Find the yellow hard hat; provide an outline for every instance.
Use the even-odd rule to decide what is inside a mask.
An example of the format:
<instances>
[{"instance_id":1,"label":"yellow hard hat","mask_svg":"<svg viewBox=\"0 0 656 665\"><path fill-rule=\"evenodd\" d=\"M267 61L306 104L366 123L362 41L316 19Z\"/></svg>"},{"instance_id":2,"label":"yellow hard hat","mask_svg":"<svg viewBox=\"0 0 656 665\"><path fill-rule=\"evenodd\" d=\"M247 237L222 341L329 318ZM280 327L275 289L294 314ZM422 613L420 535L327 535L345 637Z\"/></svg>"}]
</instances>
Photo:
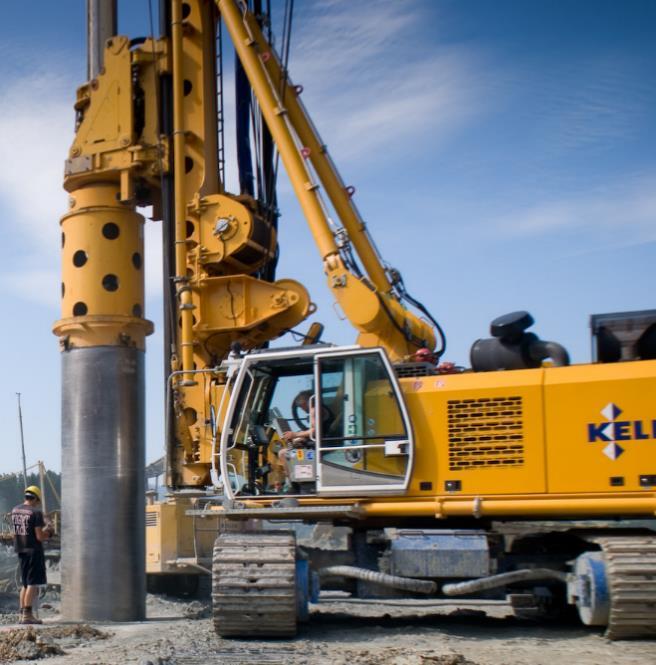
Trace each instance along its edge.
<instances>
[{"instance_id":1,"label":"yellow hard hat","mask_svg":"<svg viewBox=\"0 0 656 665\"><path fill-rule=\"evenodd\" d=\"M25 494L31 494L35 496L40 502L41 500L41 491L39 487L35 486L30 486L25 489Z\"/></svg>"}]
</instances>

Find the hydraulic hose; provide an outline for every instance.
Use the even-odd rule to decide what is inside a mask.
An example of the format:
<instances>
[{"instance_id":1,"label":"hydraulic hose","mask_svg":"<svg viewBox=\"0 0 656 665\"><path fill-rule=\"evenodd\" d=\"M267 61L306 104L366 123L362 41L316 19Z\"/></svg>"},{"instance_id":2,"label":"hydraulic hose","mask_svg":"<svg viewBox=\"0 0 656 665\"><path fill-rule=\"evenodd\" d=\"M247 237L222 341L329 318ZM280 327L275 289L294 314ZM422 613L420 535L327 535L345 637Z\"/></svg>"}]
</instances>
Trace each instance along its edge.
<instances>
[{"instance_id":1,"label":"hydraulic hose","mask_svg":"<svg viewBox=\"0 0 656 665\"><path fill-rule=\"evenodd\" d=\"M551 579L565 582L567 578L566 573L549 569L538 568L534 569L525 569L503 573L483 578L463 582L444 584L441 591L448 596L464 595L500 587L509 584L520 582Z\"/></svg>"},{"instance_id":2,"label":"hydraulic hose","mask_svg":"<svg viewBox=\"0 0 656 665\"><path fill-rule=\"evenodd\" d=\"M396 576L353 566L342 565L323 568L319 570L320 577L347 577L356 579L406 591L425 594L432 594L437 590L437 586L434 582L410 578Z\"/></svg>"}]
</instances>

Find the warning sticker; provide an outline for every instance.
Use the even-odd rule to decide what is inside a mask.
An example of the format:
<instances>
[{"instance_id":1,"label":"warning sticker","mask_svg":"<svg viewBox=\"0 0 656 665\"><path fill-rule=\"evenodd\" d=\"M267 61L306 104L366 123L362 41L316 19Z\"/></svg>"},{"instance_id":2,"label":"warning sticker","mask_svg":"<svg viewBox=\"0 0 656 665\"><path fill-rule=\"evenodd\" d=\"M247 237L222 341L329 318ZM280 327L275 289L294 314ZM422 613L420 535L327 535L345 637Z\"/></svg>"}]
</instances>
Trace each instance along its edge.
<instances>
[{"instance_id":1,"label":"warning sticker","mask_svg":"<svg viewBox=\"0 0 656 665\"><path fill-rule=\"evenodd\" d=\"M313 464L297 464L294 468L294 480L314 480Z\"/></svg>"},{"instance_id":2,"label":"warning sticker","mask_svg":"<svg viewBox=\"0 0 656 665\"><path fill-rule=\"evenodd\" d=\"M302 449L298 449L297 448L296 453L297 460L302 461L305 457L305 451Z\"/></svg>"}]
</instances>

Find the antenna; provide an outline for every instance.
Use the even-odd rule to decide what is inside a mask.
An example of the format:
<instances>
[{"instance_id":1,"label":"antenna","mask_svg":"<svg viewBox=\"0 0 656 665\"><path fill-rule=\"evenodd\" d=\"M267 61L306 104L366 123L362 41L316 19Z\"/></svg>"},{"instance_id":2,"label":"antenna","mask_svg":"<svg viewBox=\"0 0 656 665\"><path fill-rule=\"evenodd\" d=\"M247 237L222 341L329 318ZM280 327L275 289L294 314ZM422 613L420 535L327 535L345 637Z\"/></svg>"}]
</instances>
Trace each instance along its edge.
<instances>
[{"instance_id":1,"label":"antenna","mask_svg":"<svg viewBox=\"0 0 656 665\"><path fill-rule=\"evenodd\" d=\"M17 392L18 405L18 409L20 432L21 444L22 458L23 472L24 484L24 488L26 488L28 484L27 481L27 476L26 461L24 441L23 422L22 418L21 401L21 393Z\"/></svg>"}]
</instances>

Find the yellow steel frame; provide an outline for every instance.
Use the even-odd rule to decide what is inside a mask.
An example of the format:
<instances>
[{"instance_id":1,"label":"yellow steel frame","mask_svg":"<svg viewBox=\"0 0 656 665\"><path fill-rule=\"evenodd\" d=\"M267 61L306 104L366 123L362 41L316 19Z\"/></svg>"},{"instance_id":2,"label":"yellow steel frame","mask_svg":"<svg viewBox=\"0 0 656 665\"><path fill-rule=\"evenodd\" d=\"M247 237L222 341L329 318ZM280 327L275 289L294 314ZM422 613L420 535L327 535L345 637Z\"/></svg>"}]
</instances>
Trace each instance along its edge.
<instances>
[{"instance_id":1,"label":"yellow steel frame","mask_svg":"<svg viewBox=\"0 0 656 665\"><path fill-rule=\"evenodd\" d=\"M147 40L140 49L131 52L128 38L117 36L107 42L104 67L99 76L79 88L75 108L81 118L66 164L64 187L69 193L69 212L62 217L62 318L53 328L64 348L111 345L145 347L145 337L153 331L152 323L144 318L143 217L135 212L134 182L138 179L157 189L161 172L166 171L167 141L158 135L155 123L146 121L140 137L136 137L133 107L134 83L131 68L139 62L141 87L150 94L148 101L154 104L153 85L155 70L166 71L169 65L166 43Z\"/></svg>"},{"instance_id":2,"label":"yellow steel frame","mask_svg":"<svg viewBox=\"0 0 656 665\"><path fill-rule=\"evenodd\" d=\"M400 380L413 427L415 443L414 466L409 486L404 496L370 499L364 486L360 498L300 497L301 505L349 503L358 505L364 517L516 517L656 516L656 485L651 474L656 467L656 422L653 418L653 391L656 361L644 361L418 377ZM624 450L620 456L606 454L612 431ZM607 406L611 400L621 411L616 421L609 420ZM590 429L605 434L590 437ZM461 404L461 412L449 408ZM463 458L472 462L462 465ZM252 500L254 504L267 498Z\"/></svg>"},{"instance_id":3,"label":"yellow steel frame","mask_svg":"<svg viewBox=\"0 0 656 665\"><path fill-rule=\"evenodd\" d=\"M177 294L179 299L180 325L178 346L181 354L182 370L188 371L193 369L193 317L191 297L191 290L188 286L187 269L187 255L185 238L186 206L187 198L185 188L185 117L183 103L184 95L182 1L176 0L172 3L172 29L171 33L173 76L173 153L174 175L174 193L175 209L174 213L175 237L175 280L177 284ZM191 384L193 380L190 374L185 374L183 380Z\"/></svg>"},{"instance_id":4,"label":"yellow steel frame","mask_svg":"<svg viewBox=\"0 0 656 665\"><path fill-rule=\"evenodd\" d=\"M158 211L160 175L167 172L169 151L173 151L175 202L175 272L180 324L177 349L181 364L171 383L176 422L174 465L179 471L175 484L201 487L208 483L213 434L209 425L211 404L217 413L225 392L225 375L208 371L236 340L248 349L273 339L305 318L313 310L306 289L289 279L267 284L252 276L274 254L276 238L272 232L258 245L253 229L265 230L255 201L227 195L217 176L213 61L216 7L220 10L282 158L321 255L330 288L360 335L360 344L383 346L394 361L414 350L401 328L430 345L435 342L431 327L405 310L392 294L392 285L370 242L363 223L290 81L285 88L280 63L254 19L237 0L173 0L172 40L147 41L133 50L125 36L109 39L102 73L79 88L75 106L81 119L66 164L64 187L69 193L69 211L62 217L62 318L53 327L63 346L130 345L142 349L153 325L144 318L143 218L135 212L137 184L148 189L148 200ZM647 361L638 366L557 368L542 375L517 372L441 377L432 386L426 381L402 381L417 440L416 469L405 500L364 502L372 514L538 514L653 513L654 494L637 486L639 474L649 473L653 458L624 456L616 466L595 461L593 447L571 455L567 428L584 411L591 413L606 401L609 388L622 389L623 408L648 401L655 370ZM526 402L526 459L522 467L457 473L476 490L456 496L441 496L436 487L426 499L418 479L437 481L454 475L439 447L445 432L444 405L449 395L488 397L510 388L521 390ZM329 225L306 156L323 185L368 273L362 280L347 271ZM171 147L156 125L157 76L164 72L173 73L174 129ZM136 131L133 100L135 83L142 88L146 106L143 129ZM607 490L609 477L619 468L626 469L627 486ZM242 248L257 249L257 258L247 265L238 257ZM632 420L640 419L647 407L635 408ZM577 467L594 468L581 480Z\"/></svg>"},{"instance_id":5,"label":"yellow steel frame","mask_svg":"<svg viewBox=\"0 0 656 665\"><path fill-rule=\"evenodd\" d=\"M247 198L227 195L217 177L216 150L216 93L213 64L216 11L213 4L199 0L173 0L171 38L173 102L173 158L175 209L175 278L179 315L178 349L180 365L172 368L183 372L173 380L173 400L176 417L176 439L179 443L174 452L175 485L202 486L208 484L213 436L208 426L211 406L222 393L224 386L217 386L217 391L207 389L223 379L218 375L200 380L193 370L213 366L228 353L231 343L236 342L246 349L258 346L278 336L307 317L313 308L305 287L292 280L280 280L270 284L251 275L275 254L275 233L258 215L256 203ZM240 259L240 251L245 247L255 249L258 257L246 265ZM269 240L260 246L252 240L257 226Z\"/></svg>"},{"instance_id":6,"label":"yellow steel frame","mask_svg":"<svg viewBox=\"0 0 656 665\"><path fill-rule=\"evenodd\" d=\"M216 365L235 340L248 349L275 338L307 317L313 309L307 290L294 280L262 281L251 275L275 255L276 233L261 219L255 200L225 194L217 169L215 53L214 43L217 14L213 3L200 0L172 1L172 39L150 41L132 49L128 37L116 36L107 41L103 68L99 75L79 88L75 105L79 122L66 164L64 188L70 193L69 210L62 220L62 318L53 327L63 346L132 345L142 349L154 326L144 318L143 217L136 213L137 188L141 205L153 203L155 218L160 214L160 177L168 171L170 152L174 171L175 281L179 324L172 370L183 369L172 381L172 399L176 416L175 466L181 471L175 482L184 485L207 485L213 436L205 424L209 417L210 399L221 399L221 375L212 375L212 391L205 380L198 382L194 370ZM159 75L172 74L173 104L173 131L171 141L159 133ZM143 96L145 110L138 130L135 115L135 85ZM118 231L105 235L108 222ZM254 251L256 258L249 263L243 261ZM253 238L266 237L264 244L258 244Z\"/></svg>"},{"instance_id":7,"label":"yellow steel frame","mask_svg":"<svg viewBox=\"0 0 656 665\"><path fill-rule=\"evenodd\" d=\"M406 310L394 295L394 287L367 234L365 225L271 45L266 41L256 21L239 0L172 0L172 40L150 40L131 50L128 38L117 36L108 41L103 72L79 88L75 107L81 119L66 164L64 187L70 193L69 210L62 218L62 318L53 327L64 348L79 346L130 345L142 349L153 325L144 318L143 219L136 211L137 184L146 186L157 217L160 206L160 177L167 172L171 152L174 172L175 279L179 313L175 371L170 382L176 419L175 446L171 457L176 473L174 485L207 486L212 453L211 406L220 422L227 399L226 375L210 369L236 340L249 349L275 338L304 319L313 309L306 289L290 279L267 284L252 276L275 252L276 237L269 228L266 241L255 247L253 228L262 229L256 202L226 194L216 172L216 118L214 68L214 32L217 7L231 36L319 250L330 290L358 332L362 346L383 346L393 361L409 355L419 342L433 348L436 339L430 325ZM407 496L385 499L303 497L303 505L358 504L364 517L533 517L655 515L656 492L637 488L638 464L626 461L634 485L601 491L610 469L606 462L582 481L576 469L592 467L589 449L568 458L566 424L576 418L575 407L599 408L612 381L620 381L627 401L648 400L655 370L646 364L640 367L615 369L563 368L545 377L528 376L521 388L526 399L531 442L526 449L531 458L520 470L458 472L475 490L454 494L442 492L437 482L453 476L444 457L444 402L451 395L487 397L518 382L522 373L433 378L434 383L411 381L403 383L417 441L416 464ZM168 569L168 560L191 542L181 504L151 509L179 525L178 532L152 531L152 539L165 554L149 563L160 572ZM320 199L321 183L366 270L365 279L350 273L344 262ZM174 125L171 143L157 128L158 74L172 74ZM137 137L133 102L134 70L146 102L145 125ZM238 256L245 246L257 249L257 258L247 265ZM434 483L429 491L422 490L420 478ZM643 381L626 388L631 377ZM119 230L107 232L110 223Z\"/></svg>"},{"instance_id":8,"label":"yellow steel frame","mask_svg":"<svg viewBox=\"0 0 656 665\"><path fill-rule=\"evenodd\" d=\"M288 91L282 99L278 93L282 76L279 60L262 34L253 16L234 0L217 0L218 7L278 149L323 261L329 287L351 323L360 331L358 342L364 346L383 346L394 361L414 352L418 345L434 348L435 336L431 326L408 311L392 294L392 285L366 233L365 227L356 210L316 131L294 93ZM345 267L319 196L319 185L314 182L306 164L302 150L307 153L343 224L367 271L368 279L359 279Z\"/></svg>"},{"instance_id":9,"label":"yellow steel frame","mask_svg":"<svg viewBox=\"0 0 656 665\"><path fill-rule=\"evenodd\" d=\"M429 517L437 519L445 519L451 517L551 517L555 518L627 515L656 516L656 492L618 494L612 493L536 495L529 494L470 496L441 496L415 500L394 498L377 500L357 499L301 498L300 503L305 506L354 505L362 518L375 518L382 517L395 518ZM270 498L266 500L243 500L245 507L255 507L272 502Z\"/></svg>"}]
</instances>

